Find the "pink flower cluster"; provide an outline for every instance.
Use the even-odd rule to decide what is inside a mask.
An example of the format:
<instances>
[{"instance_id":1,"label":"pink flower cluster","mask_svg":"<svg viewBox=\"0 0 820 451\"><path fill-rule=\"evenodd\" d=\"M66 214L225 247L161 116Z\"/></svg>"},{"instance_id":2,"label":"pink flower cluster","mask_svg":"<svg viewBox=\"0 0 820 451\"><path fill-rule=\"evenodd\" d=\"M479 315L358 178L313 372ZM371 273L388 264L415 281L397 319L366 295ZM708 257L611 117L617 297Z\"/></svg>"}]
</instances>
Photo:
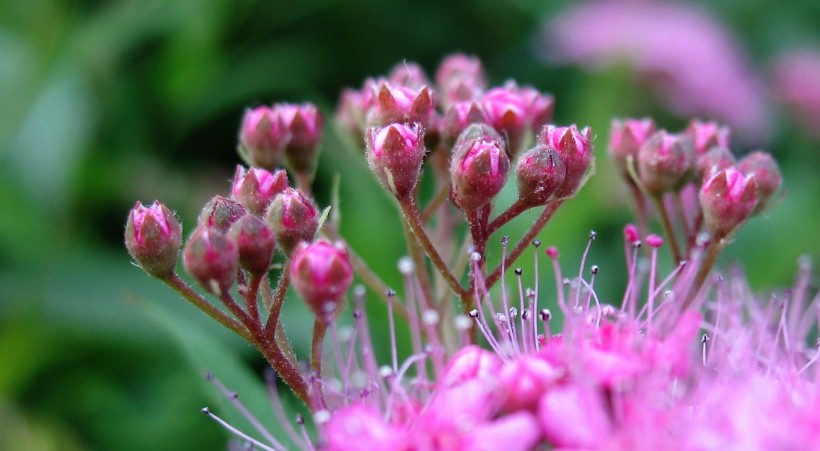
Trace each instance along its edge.
<instances>
[{"instance_id":1,"label":"pink flower cluster","mask_svg":"<svg viewBox=\"0 0 820 451\"><path fill-rule=\"evenodd\" d=\"M343 93L337 116L360 147L350 155L360 159L362 146L373 178L393 197L407 234L407 255L398 262L404 290L391 290L354 250L340 240L339 215L329 215L313 201L312 181L322 122L314 106L277 105L248 111L240 131L240 153L254 166L237 169L228 197L217 196L205 205L184 247L180 222L164 204L135 205L126 224L125 244L132 257L147 272L170 286L188 301L257 348L276 375L309 409L317 430L312 439L301 416L296 429L285 416L274 385L271 390L280 426L293 446L303 449L350 450L711 449L804 449L820 441L819 347L808 340L817 335L820 297L810 283L813 268L804 260L794 287L762 299L753 294L740 271L714 272L716 260L740 228L774 199L783 179L770 154L756 151L737 161L731 152L727 126L695 120L680 134L658 128L652 119L614 120L608 150L633 198L638 224L624 227L625 263L588 264L596 234L592 231L577 274L564 276L557 247L540 248L539 234L558 209L581 189L594 159L591 129L549 124L553 97L512 82L488 90L479 60L459 54L444 59L432 85L418 64L402 63L387 76L367 80L362 90ZM314 314L310 356L297 355L286 336L281 312L291 287ZM251 417L266 444L238 431L206 408L202 411L254 447L272 451L288 447ZM388 309L387 332L374 337L366 312L376 298ZM528 210L536 213L525 235L497 237L500 228ZM534 286L525 288L522 267L509 271L527 248L535 248ZM626 289L614 298L595 289L601 273L624 277ZM399 357L396 318L406 321L412 354ZM518 198L502 208L500 195L513 172ZM670 246L675 269L663 276L659 260L663 246ZM175 273L179 250L185 270L199 283L202 294ZM390 343L391 360L381 366L375 357L376 343ZM547 255L555 287L547 290L541 260ZM250 415L234 396L229 397L242 413ZM352 319L344 317L347 304L353 305ZM497 254L501 253L494 268L487 256ZM423 178L433 189L420 190Z\"/></svg>"},{"instance_id":2,"label":"pink flower cluster","mask_svg":"<svg viewBox=\"0 0 820 451\"><path fill-rule=\"evenodd\" d=\"M593 69L625 63L634 68L647 84L654 87L670 109L685 117L694 115L712 117L728 123L741 132L745 142L758 142L766 138L770 130L765 89L748 68L741 50L726 29L705 12L689 4L654 0L605 0L580 3L564 10L550 20L545 29L543 41L547 56L560 62L581 64Z\"/></svg>"}]
</instances>

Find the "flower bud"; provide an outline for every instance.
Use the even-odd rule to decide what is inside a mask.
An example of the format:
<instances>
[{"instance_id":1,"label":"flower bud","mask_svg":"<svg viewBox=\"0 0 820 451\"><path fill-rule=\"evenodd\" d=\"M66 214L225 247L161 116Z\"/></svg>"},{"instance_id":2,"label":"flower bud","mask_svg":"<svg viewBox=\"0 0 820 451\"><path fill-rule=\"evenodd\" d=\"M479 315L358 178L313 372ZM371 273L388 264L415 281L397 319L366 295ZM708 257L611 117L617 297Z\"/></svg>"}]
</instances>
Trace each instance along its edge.
<instances>
[{"instance_id":1,"label":"flower bud","mask_svg":"<svg viewBox=\"0 0 820 451\"><path fill-rule=\"evenodd\" d=\"M203 207L197 220L198 225L214 228L223 233L226 233L234 223L247 213L244 207L239 203L219 195L213 198Z\"/></svg>"},{"instance_id":2,"label":"flower bud","mask_svg":"<svg viewBox=\"0 0 820 451\"><path fill-rule=\"evenodd\" d=\"M481 100L488 119L488 123L500 134L506 138L510 152L514 155L522 143L524 135L529 125L529 117L526 100L521 94L519 88L513 82L502 88L495 88L484 93Z\"/></svg>"},{"instance_id":3,"label":"flower bud","mask_svg":"<svg viewBox=\"0 0 820 451\"><path fill-rule=\"evenodd\" d=\"M459 137L455 145L450 168L453 198L458 206L465 211L474 210L487 204L498 194L505 184L509 170L510 162L504 150L504 145L502 139L490 126L483 124L472 124Z\"/></svg>"},{"instance_id":4,"label":"flower bud","mask_svg":"<svg viewBox=\"0 0 820 451\"><path fill-rule=\"evenodd\" d=\"M294 288L318 318L333 317L341 308L343 299L352 282L353 274L347 250L341 242L333 244L325 240L319 240L312 243L301 243L294 250L290 268L290 275Z\"/></svg>"},{"instance_id":5,"label":"flower bud","mask_svg":"<svg viewBox=\"0 0 820 451\"><path fill-rule=\"evenodd\" d=\"M394 66L387 77L388 83L394 86L403 86L415 89L419 89L430 84L428 76L422 67L417 63L410 61L404 61Z\"/></svg>"},{"instance_id":6,"label":"flower bud","mask_svg":"<svg viewBox=\"0 0 820 451\"><path fill-rule=\"evenodd\" d=\"M417 89L404 86L393 86L386 82L382 82L376 89L376 100L368 115L368 124L375 126L384 126L394 123L409 123L418 122L424 127L428 127L433 123L435 106L432 92L427 86Z\"/></svg>"},{"instance_id":7,"label":"flower bud","mask_svg":"<svg viewBox=\"0 0 820 451\"><path fill-rule=\"evenodd\" d=\"M268 271L273 255L276 243L274 234L270 227L259 217L249 214L239 219L230 229L229 236L236 244L238 248L240 265L252 274L263 274Z\"/></svg>"},{"instance_id":8,"label":"flower bud","mask_svg":"<svg viewBox=\"0 0 820 451\"><path fill-rule=\"evenodd\" d=\"M563 372L538 356L530 355L522 355L504 364L498 373L500 385L505 393L502 408L507 412L511 412L524 409L535 410L542 395L563 376Z\"/></svg>"},{"instance_id":9,"label":"flower bud","mask_svg":"<svg viewBox=\"0 0 820 451\"><path fill-rule=\"evenodd\" d=\"M578 188L594 158L591 140L591 130L588 126L579 131L575 124L568 127L557 127L548 125L543 127L537 139L537 143L550 147L556 150L562 161L566 170L565 180L555 193L555 197L565 197L573 195Z\"/></svg>"},{"instance_id":10,"label":"flower bud","mask_svg":"<svg viewBox=\"0 0 820 451\"><path fill-rule=\"evenodd\" d=\"M415 123L411 125L393 124L383 128L371 127L365 135L367 158L370 167L382 185L393 194L400 198L404 198L412 194L421 174L421 168L425 152L423 130L419 124Z\"/></svg>"},{"instance_id":11,"label":"flower bud","mask_svg":"<svg viewBox=\"0 0 820 451\"><path fill-rule=\"evenodd\" d=\"M372 93L369 89L359 91L352 89L344 89L341 94L336 113L336 121L360 144L361 138L366 126L366 117L369 110Z\"/></svg>"},{"instance_id":12,"label":"flower bud","mask_svg":"<svg viewBox=\"0 0 820 451\"><path fill-rule=\"evenodd\" d=\"M287 131L290 138L285 148L285 163L293 172L312 174L316 165L318 147L322 137L324 121L323 117L314 104L306 103L301 105L289 104L280 104L274 105L274 109L278 110L279 115L282 119L283 125Z\"/></svg>"},{"instance_id":13,"label":"flower bud","mask_svg":"<svg viewBox=\"0 0 820 451\"><path fill-rule=\"evenodd\" d=\"M529 206L544 205L563 183L566 175L566 169L557 151L553 148L542 144L538 144L520 156L516 166L516 173L518 184L519 199Z\"/></svg>"},{"instance_id":14,"label":"flower bud","mask_svg":"<svg viewBox=\"0 0 820 451\"><path fill-rule=\"evenodd\" d=\"M641 182L648 191L655 193L661 193L680 188L685 182L693 163L694 154L691 141L688 137L673 135L661 130L653 135L638 151L638 171Z\"/></svg>"},{"instance_id":15,"label":"flower bud","mask_svg":"<svg viewBox=\"0 0 820 451\"><path fill-rule=\"evenodd\" d=\"M236 243L218 229L204 225L200 225L188 240L183 253L183 261L186 271L194 277L208 291L217 295L224 293L232 286L237 276L239 259L239 252Z\"/></svg>"},{"instance_id":16,"label":"flower bud","mask_svg":"<svg viewBox=\"0 0 820 451\"><path fill-rule=\"evenodd\" d=\"M273 231L277 242L287 256L294 248L300 241L312 241L318 229L318 208L312 199L299 190L292 188L288 188L276 196L270 207L266 216L266 221Z\"/></svg>"},{"instance_id":17,"label":"flower bud","mask_svg":"<svg viewBox=\"0 0 820 451\"><path fill-rule=\"evenodd\" d=\"M655 133L656 129L654 121L650 118L644 118L642 119L628 119L622 120L616 119L612 121L609 146L609 152L611 156L623 173L627 173L627 162L630 156L637 161L638 151L651 136Z\"/></svg>"},{"instance_id":18,"label":"flower bud","mask_svg":"<svg viewBox=\"0 0 820 451\"><path fill-rule=\"evenodd\" d=\"M163 277L172 274L176 265L181 244L182 227L173 213L164 205L157 201L147 207L138 201L129 214L127 221L125 235L125 244L132 258L149 274L158 277Z\"/></svg>"},{"instance_id":19,"label":"flower bud","mask_svg":"<svg viewBox=\"0 0 820 451\"><path fill-rule=\"evenodd\" d=\"M753 176L748 177L732 167L714 174L701 188L699 194L700 205L704 215L704 219L706 224L717 238L724 238L744 222L750 215L757 205L757 184Z\"/></svg>"},{"instance_id":20,"label":"flower bud","mask_svg":"<svg viewBox=\"0 0 820 451\"><path fill-rule=\"evenodd\" d=\"M735 158L729 150L723 147L715 146L705 152L696 156L696 165L697 181L703 183L716 173L735 165Z\"/></svg>"},{"instance_id":21,"label":"flower bud","mask_svg":"<svg viewBox=\"0 0 820 451\"><path fill-rule=\"evenodd\" d=\"M252 167L247 170L238 164L231 189L232 198L241 204L251 213L259 216L263 214L277 194L285 190L288 186L288 180L286 171L282 170L277 170L272 173L264 169Z\"/></svg>"},{"instance_id":22,"label":"flower bud","mask_svg":"<svg viewBox=\"0 0 820 451\"><path fill-rule=\"evenodd\" d=\"M554 107L554 97L550 94L543 93L532 87L524 86L521 90L521 94L527 107L528 125L532 133L536 133L541 130L543 126L552 122Z\"/></svg>"},{"instance_id":23,"label":"flower bud","mask_svg":"<svg viewBox=\"0 0 820 451\"><path fill-rule=\"evenodd\" d=\"M446 387L455 385L475 379L492 378L503 363L499 357L495 353L485 350L478 346L474 345L467 345L459 350L450 360L445 371L441 381L442 386Z\"/></svg>"},{"instance_id":24,"label":"flower bud","mask_svg":"<svg viewBox=\"0 0 820 451\"><path fill-rule=\"evenodd\" d=\"M470 124L477 123L488 123L488 118L481 104L476 101L464 101L453 104L445 112L441 124L441 131L444 138L448 144L452 144L457 138Z\"/></svg>"},{"instance_id":25,"label":"flower bud","mask_svg":"<svg viewBox=\"0 0 820 451\"><path fill-rule=\"evenodd\" d=\"M754 177L757 188L757 197L758 203L754 212L758 213L764 209L769 201L782 184L782 176L777 163L769 153L762 151L756 151L749 154L738 162L737 169L745 175Z\"/></svg>"},{"instance_id":26,"label":"flower bud","mask_svg":"<svg viewBox=\"0 0 820 451\"><path fill-rule=\"evenodd\" d=\"M698 120L692 120L684 133L692 139L695 152L698 154L702 154L715 147L729 148L730 132L726 126L720 126L717 122L709 121L706 122Z\"/></svg>"},{"instance_id":27,"label":"flower bud","mask_svg":"<svg viewBox=\"0 0 820 451\"><path fill-rule=\"evenodd\" d=\"M285 149L290 139L289 133L278 113L267 106L262 106L246 110L241 126L239 139L240 143L239 152L243 159L250 165L272 170L281 164L284 156Z\"/></svg>"},{"instance_id":28,"label":"flower bud","mask_svg":"<svg viewBox=\"0 0 820 451\"><path fill-rule=\"evenodd\" d=\"M445 58L439 66L435 76L436 82L440 89L443 96L442 102L448 107L458 102L470 101L479 96L486 86L486 79L482 63L478 58L461 54L454 54Z\"/></svg>"}]
</instances>

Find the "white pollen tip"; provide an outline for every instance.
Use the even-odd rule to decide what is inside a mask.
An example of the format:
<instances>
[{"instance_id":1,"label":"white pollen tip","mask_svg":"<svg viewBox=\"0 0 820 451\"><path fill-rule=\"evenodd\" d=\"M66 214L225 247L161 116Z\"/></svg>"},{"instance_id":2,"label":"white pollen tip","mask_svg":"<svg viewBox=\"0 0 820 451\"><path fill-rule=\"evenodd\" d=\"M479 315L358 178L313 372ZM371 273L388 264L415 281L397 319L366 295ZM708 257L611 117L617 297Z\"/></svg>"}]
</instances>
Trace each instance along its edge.
<instances>
[{"instance_id":1,"label":"white pollen tip","mask_svg":"<svg viewBox=\"0 0 820 451\"><path fill-rule=\"evenodd\" d=\"M413 274L415 270L415 265L411 258L406 255L398 260L398 264L397 264L399 272L403 275L408 276Z\"/></svg>"},{"instance_id":2,"label":"white pollen tip","mask_svg":"<svg viewBox=\"0 0 820 451\"><path fill-rule=\"evenodd\" d=\"M424 324L428 326L432 326L438 324L440 317L437 311L430 309L432 310L427 310L423 312L422 316L422 320Z\"/></svg>"},{"instance_id":3,"label":"white pollen tip","mask_svg":"<svg viewBox=\"0 0 820 451\"><path fill-rule=\"evenodd\" d=\"M459 315L454 318L454 324L457 330L462 331L462 332L468 330L471 326L472 322L470 318L464 315Z\"/></svg>"},{"instance_id":4,"label":"white pollen tip","mask_svg":"<svg viewBox=\"0 0 820 451\"><path fill-rule=\"evenodd\" d=\"M314 422L318 425L327 423L331 418L331 412L327 410L323 409L315 412L313 418L314 416Z\"/></svg>"},{"instance_id":5,"label":"white pollen tip","mask_svg":"<svg viewBox=\"0 0 820 451\"><path fill-rule=\"evenodd\" d=\"M473 262L479 262L481 259L481 255L477 252L472 252L470 255L470 257Z\"/></svg>"}]
</instances>

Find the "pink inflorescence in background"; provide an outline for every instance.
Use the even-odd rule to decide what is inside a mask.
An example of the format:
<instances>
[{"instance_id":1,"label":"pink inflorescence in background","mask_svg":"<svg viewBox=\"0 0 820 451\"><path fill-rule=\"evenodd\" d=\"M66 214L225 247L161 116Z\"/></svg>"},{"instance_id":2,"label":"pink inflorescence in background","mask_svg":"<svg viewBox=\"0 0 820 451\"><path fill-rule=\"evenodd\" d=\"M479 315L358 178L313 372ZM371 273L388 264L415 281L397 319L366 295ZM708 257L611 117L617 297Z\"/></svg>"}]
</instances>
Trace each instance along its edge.
<instances>
[{"instance_id":1,"label":"pink inflorescence in background","mask_svg":"<svg viewBox=\"0 0 820 451\"><path fill-rule=\"evenodd\" d=\"M613 120L607 148L632 201L636 222L623 228L624 259L599 266L586 262L598 234L590 231L578 271L565 272L556 246L541 246L542 230L564 203L571 201L592 171L594 135L588 127L552 125L553 96L514 82L488 88L479 59L458 54L444 59L432 84L420 66L406 61L385 77L366 79L361 89L343 92L336 119L355 149L348 157L366 159L373 176L394 202L407 230L407 255L397 263L404 285L397 291L380 280L383 264L372 270L340 236L339 215L330 215L313 201L313 173L324 120L314 106L281 104L247 110L240 132L240 153L252 167L237 169L229 198L218 196L207 204L183 249L184 266L206 294L187 284L173 269L181 244L179 222L163 204L137 205L127 220L125 243L136 263L259 350L279 380L309 409L317 431L311 436L301 415L294 426L284 416L275 385L271 392L284 436L276 437L254 420L261 440L235 428L206 408L203 412L258 449L399 450L659 449L804 449L820 441L820 402L817 333L820 298L811 285L812 262L803 258L793 287L763 296L753 293L740 269L716 270L716 259L746 222L768 209L782 182L778 166L767 152L757 151L737 160L731 151L729 128L714 122L693 121L683 131L666 131L650 118ZM310 355L297 355L284 332L281 310L290 288L310 307L314 320ZM385 304L388 336L372 336L366 302ZM598 293L595 280L602 271L625 278L625 290L617 295ZM535 213L528 229L521 237L499 236L499 228L528 211ZM406 356L399 352L396 321L406 321L412 350ZM498 194L514 177L518 196L510 205L501 205ZM391 360L378 363L374 346L389 342ZM659 258L672 256L672 272L662 274ZM247 411L216 378L210 378L247 415ZM527 248L536 250L533 261L518 261ZM524 271L534 273L534 286L525 286ZM419 189L426 171L431 190Z\"/></svg>"},{"instance_id":2,"label":"pink inflorescence in background","mask_svg":"<svg viewBox=\"0 0 820 451\"><path fill-rule=\"evenodd\" d=\"M594 70L623 63L632 68L651 86L670 109L685 117L695 115L718 118L742 133L743 142L761 142L771 130L765 88L750 69L743 53L728 30L706 12L694 6L680 2L668 2L653 0L606 0L580 3L563 10L546 25L542 40L544 57L563 63L577 63Z\"/></svg>"}]
</instances>

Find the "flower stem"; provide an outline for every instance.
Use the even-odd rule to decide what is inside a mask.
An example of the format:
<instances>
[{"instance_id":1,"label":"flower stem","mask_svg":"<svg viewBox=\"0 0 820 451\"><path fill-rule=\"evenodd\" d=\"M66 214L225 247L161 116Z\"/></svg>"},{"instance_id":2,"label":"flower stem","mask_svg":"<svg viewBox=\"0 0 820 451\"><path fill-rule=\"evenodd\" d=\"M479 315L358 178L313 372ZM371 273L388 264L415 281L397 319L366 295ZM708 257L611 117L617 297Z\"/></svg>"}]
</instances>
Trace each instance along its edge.
<instances>
[{"instance_id":1,"label":"flower stem","mask_svg":"<svg viewBox=\"0 0 820 451\"><path fill-rule=\"evenodd\" d=\"M726 244L726 240L722 238L711 241L706 250L706 255L699 268L694 280L682 305L682 309L685 310L691 305L704 283L716 261Z\"/></svg>"},{"instance_id":2,"label":"flower stem","mask_svg":"<svg viewBox=\"0 0 820 451\"><path fill-rule=\"evenodd\" d=\"M489 223L487 230L487 237L491 235L501 227L528 209L528 206L519 198L506 210Z\"/></svg>"},{"instance_id":3,"label":"flower stem","mask_svg":"<svg viewBox=\"0 0 820 451\"><path fill-rule=\"evenodd\" d=\"M660 216L665 235L666 235L670 245L673 254L674 262L677 265L683 258L678 244L676 235L665 203L663 199L663 194L658 193L651 196Z\"/></svg>"},{"instance_id":4,"label":"flower stem","mask_svg":"<svg viewBox=\"0 0 820 451\"><path fill-rule=\"evenodd\" d=\"M442 258L433 245L425 231L423 225L420 220L418 208L413 198L407 198L403 199L399 199L399 205L406 221L416 238L418 242L422 247L427 255L444 278L453 291L462 298L469 295L452 273Z\"/></svg>"},{"instance_id":5,"label":"flower stem","mask_svg":"<svg viewBox=\"0 0 820 451\"><path fill-rule=\"evenodd\" d=\"M322 375L322 366L323 344L327 329L327 326L325 321L317 317L314 322L311 351L311 368L315 373L317 378L321 379Z\"/></svg>"},{"instance_id":6,"label":"flower stem","mask_svg":"<svg viewBox=\"0 0 820 451\"><path fill-rule=\"evenodd\" d=\"M253 342L251 335L247 328L242 324L224 313L223 311L216 307L194 290L175 273L172 274L162 280L186 299L209 316L221 324L234 332L244 339L249 342Z\"/></svg>"}]
</instances>

